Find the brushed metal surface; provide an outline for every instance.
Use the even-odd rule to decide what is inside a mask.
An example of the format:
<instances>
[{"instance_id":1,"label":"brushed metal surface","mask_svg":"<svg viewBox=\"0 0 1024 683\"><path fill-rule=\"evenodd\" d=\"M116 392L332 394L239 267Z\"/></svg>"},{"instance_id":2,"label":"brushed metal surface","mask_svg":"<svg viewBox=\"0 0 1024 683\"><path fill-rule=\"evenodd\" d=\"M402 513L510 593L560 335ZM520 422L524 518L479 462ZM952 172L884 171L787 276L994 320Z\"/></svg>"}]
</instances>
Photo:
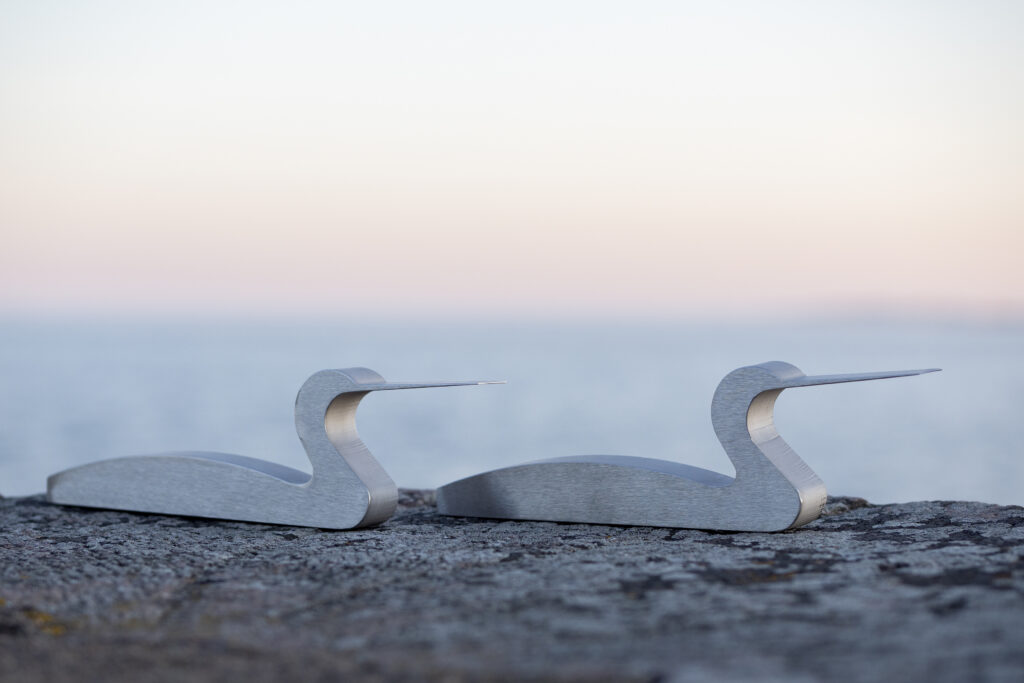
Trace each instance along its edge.
<instances>
[{"instance_id":1,"label":"brushed metal surface","mask_svg":"<svg viewBox=\"0 0 1024 683\"><path fill-rule=\"evenodd\" d=\"M720 382L712 399L711 416L714 430L737 472L735 477L671 461L615 455L570 456L536 461L479 474L441 486L436 495L439 512L456 516L743 531L776 531L800 526L818 518L826 499L825 485L777 433L773 420L774 403L784 389L917 375L938 370L933 369L851 374L808 376L791 364L775 361L735 369Z\"/></svg>"},{"instance_id":2,"label":"brushed metal surface","mask_svg":"<svg viewBox=\"0 0 1024 683\"><path fill-rule=\"evenodd\" d=\"M397 487L358 436L355 417L358 404L371 391L488 384L492 382L391 383L367 367L315 372L300 388L295 403L295 427L312 466L312 475L268 461L230 454L207 452L171 452L154 455L114 458L65 470L48 477L47 499L58 504L334 529L344 529L377 525L392 515L397 505Z\"/></svg>"}]
</instances>

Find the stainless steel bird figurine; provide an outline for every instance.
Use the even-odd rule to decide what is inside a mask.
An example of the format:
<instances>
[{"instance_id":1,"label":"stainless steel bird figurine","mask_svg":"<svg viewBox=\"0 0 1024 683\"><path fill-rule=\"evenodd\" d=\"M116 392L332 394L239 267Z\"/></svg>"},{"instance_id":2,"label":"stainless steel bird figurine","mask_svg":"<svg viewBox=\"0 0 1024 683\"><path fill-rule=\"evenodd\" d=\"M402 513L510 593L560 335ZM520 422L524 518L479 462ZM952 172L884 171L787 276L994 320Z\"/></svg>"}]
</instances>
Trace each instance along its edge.
<instances>
[{"instance_id":1,"label":"stainless steel bird figurine","mask_svg":"<svg viewBox=\"0 0 1024 683\"><path fill-rule=\"evenodd\" d=\"M736 369L720 382L712 400L711 413L713 427L735 469L735 477L670 461L615 455L577 456L554 458L486 472L444 485L437 493L438 511L447 515L489 518L745 531L777 531L801 526L819 517L826 500L826 486L777 433L773 420L774 403L784 389L916 375L937 371L932 369L851 374L808 376L791 364L774 361Z\"/></svg>"},{"instance_id":2,"label":"stainless steel bird figurine","mask_svg":"<svg viewBox=\"0 0 1024 683\"><path fill-rule=\"evenodd\" d=\"M488 384L492 382L391 383L370 369L357 367L316 372L300 387L295 404L295 427L311 463L313 475L267 461L231 454L204 452L178 452L117 458L84 465L53 474L48 480L48 500L57 504L333 529L344 529L376 525L391 517L397 506L397 487L357 435L355 416L359 403L371 391Z\"/></svg>"}]
</instances>

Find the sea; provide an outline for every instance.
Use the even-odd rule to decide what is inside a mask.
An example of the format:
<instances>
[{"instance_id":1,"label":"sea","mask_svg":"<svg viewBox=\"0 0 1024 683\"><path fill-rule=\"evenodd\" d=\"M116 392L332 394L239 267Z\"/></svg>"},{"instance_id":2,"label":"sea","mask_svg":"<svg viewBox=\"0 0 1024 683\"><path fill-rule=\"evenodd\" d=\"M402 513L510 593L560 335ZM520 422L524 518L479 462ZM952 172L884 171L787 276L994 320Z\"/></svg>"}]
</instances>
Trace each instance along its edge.
<instances>
[{"instance_id":1,"label":"sea","mask_svg":"<svg viewBox=\"0 0 1024 683\"><path fill-rule=\"evenodd\" d=\"M339 319L8 318L0 320L0 496L20 496L44 492L49 474L103 458L181 450L206 450L250 455L308 471L310 467L293 428L295 392L308 376L322 368L370 367L392 381L507 380L507 384L371 393L358 409L361 438L400 487L430 488L486 470L537 459L578 454L621 454L674 460L730 474L734 471L711 430L710 401L718 381L733 368L770 360L785 360L812 374L941 367L941 372L913 377L786 390L776 404L776 428L834 494L857 496L879 503L942 499L1024 505L1024 463L1020 406L1024 384L1024 322L837 318L781 321L579 321L470 319Z\"/></svg>"}]
</instances>

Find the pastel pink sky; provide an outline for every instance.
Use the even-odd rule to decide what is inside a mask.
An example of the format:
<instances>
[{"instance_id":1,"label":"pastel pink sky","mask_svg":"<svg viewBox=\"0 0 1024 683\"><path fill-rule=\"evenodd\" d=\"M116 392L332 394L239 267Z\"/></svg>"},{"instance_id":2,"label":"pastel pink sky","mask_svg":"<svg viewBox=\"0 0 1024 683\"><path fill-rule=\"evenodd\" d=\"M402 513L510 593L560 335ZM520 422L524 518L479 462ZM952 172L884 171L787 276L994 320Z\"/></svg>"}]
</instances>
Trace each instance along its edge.
<instances>
[{"instance_id":1,"label":"pastel pink sky","mask_svg":"<svg viewBox=\"0 0 1024 683\"><path fill-rule=\"evenodd\" d=\"M1024 2L972 2L494 3L44 2L0 2L0 313L395 312L685 315L721 311L886 309L995 315L1024 314Z\"/></svg>"}]
</instances>

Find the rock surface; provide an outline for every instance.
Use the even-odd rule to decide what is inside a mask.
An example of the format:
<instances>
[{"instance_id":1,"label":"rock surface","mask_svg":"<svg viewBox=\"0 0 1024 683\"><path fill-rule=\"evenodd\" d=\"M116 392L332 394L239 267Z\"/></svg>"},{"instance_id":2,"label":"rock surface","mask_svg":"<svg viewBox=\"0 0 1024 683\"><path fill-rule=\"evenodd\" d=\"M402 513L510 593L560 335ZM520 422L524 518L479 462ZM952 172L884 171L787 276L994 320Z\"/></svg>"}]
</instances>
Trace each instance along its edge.
<instances>
[{"instance_id":1,"label":"rock surface","mask_svg":"<svg viewBox=\"0 0 1024 683\"><path fill-rule=\"evenodd\" d=\"M32 683L89 680L130 681L431 680L815 681L819 680L1024 681L1024 509L975 503L935 502L874 506L853 498L832 499L823 518L799 530L779 534L729 533L449 518L438 516L425 492L404 492L398 515L377 529L337 532L57 507L38 497L0 500L0 680Z\"/></svg>"}]
</instances>

